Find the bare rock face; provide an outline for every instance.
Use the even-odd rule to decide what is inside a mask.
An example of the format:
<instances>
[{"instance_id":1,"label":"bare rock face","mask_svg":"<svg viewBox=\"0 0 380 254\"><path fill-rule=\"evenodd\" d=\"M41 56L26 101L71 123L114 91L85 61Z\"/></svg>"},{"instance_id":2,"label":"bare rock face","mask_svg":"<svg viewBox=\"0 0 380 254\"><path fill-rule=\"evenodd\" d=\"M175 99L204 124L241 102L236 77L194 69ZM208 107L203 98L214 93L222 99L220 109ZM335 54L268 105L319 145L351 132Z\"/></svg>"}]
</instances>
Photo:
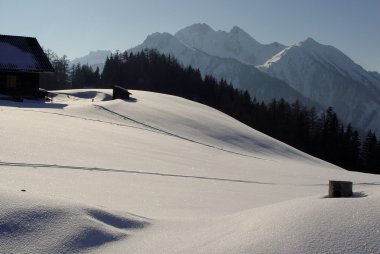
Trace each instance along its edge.
<instances>
[{"instance_id":1,"label":"bare rock face","mask_svg":"<svg viewBox=\"0 0 380 254\"><path fill-rule=\"evenodd\" d=\"M351 197L352 197L353 194L352 189L352 182L346 181L334 181L330 180L329 183L329 198Z\"/></svg>"}]
</instances>

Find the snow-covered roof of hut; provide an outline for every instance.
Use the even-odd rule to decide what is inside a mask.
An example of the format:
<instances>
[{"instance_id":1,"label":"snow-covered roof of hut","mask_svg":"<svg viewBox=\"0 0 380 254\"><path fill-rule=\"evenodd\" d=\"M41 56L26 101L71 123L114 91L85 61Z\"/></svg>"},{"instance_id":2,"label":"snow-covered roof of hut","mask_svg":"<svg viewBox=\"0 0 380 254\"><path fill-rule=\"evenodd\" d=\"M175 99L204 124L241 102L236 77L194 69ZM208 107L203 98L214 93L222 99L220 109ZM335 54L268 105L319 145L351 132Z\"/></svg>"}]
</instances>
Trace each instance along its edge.
<instances>
[{"instance_id":1,"label":"snow-covered roof of hut","mask_svg":"<svg viewBox=\"0 0 380 254\"><path fill-rule=\"evenodd\" d=\"M39 44L36 38L28 37L15 36L5 35L0 35L0 71L12 71L35 72L54 72L53 68L47 57Z\"/></svg>"}]
</instances>

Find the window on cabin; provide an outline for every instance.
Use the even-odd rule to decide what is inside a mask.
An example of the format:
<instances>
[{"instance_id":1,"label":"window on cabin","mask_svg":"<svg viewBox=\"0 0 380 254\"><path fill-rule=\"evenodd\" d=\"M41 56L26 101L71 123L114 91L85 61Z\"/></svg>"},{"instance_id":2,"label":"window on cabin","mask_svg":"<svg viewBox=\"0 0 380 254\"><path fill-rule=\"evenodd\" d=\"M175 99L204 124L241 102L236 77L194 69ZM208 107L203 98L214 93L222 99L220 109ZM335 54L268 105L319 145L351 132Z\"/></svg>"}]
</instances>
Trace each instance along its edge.
<instances>
[{"instance_id":1,"label":"window on cabin","mask_svg":"<svg viewBox=\"0 0 380 254\"><path fill-rule=\"evenodd\" d=\"M16 88L17 80L17 76L15 75L7 75L6 83L6 87L9 88Z\"/></svg>"}]
</instances>

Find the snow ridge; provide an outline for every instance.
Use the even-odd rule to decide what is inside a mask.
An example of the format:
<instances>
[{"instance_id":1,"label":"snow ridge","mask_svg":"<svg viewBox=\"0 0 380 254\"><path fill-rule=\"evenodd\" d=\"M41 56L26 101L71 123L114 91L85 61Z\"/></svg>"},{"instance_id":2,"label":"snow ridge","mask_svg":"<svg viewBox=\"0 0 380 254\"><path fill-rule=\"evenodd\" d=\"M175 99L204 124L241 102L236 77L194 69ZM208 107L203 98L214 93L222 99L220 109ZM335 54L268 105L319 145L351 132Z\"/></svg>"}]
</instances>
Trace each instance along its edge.
<instances>
[{"instance_id":1,"label":"snow ridge","mask_svg":"<svg viewBox=\"0 0 380 254\"><path fill-rule=\"evenodd\" d=\"M375 74L365 71L362 67L355 63L347 56L333 46L323 45L310 38L304 41L289 47L283 50L271 58L258 68L270 75L286 82L295 89L300 92L306 97L319 102L322 106L327 107L332 106L339 116L346 124L351 123L357 128L363 131L371 129L376 132L380 131L380 81Z\"/></svg>"},{"instance_id":2,"label":"snow ridge","mask_svg":"<svg viewBox=\"0 0 380 254\"><path fill-rule=\"evenodd\" d=\"M246 32L237 26L234 26L229 32L221 31L215 31L206 24L194 24L178 31L174 36L187 46L198 49L214 56L236 59L243 63L254 65L258 65L264 63L269 58L280 51L286 47L278 43L274 43L266 45L261 44L255 40Z\"/></svg>"}]
</instances>

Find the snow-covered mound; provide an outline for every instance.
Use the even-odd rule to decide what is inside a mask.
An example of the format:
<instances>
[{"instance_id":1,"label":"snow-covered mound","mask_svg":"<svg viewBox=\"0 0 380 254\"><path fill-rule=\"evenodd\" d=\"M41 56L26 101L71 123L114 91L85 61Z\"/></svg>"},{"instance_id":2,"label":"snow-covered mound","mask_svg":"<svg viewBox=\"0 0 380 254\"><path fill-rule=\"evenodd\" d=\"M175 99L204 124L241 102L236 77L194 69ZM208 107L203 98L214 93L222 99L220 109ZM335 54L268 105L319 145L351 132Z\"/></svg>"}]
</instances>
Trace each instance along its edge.
<instances>
[{"instance_id":1,"label":"snow-covered mound","mask_svg":"<svg viewBox=\"0 0 380 254\"><path fill-rule=\"evenodd\" d=\"M143 239L132 239L126 249L132 252L136 251L135 245L140 248L141 244L135 241L145 241L144 249L138 249L144 253L163 253L169 249L174 253L260 253L264 254L273 253L290 253L294 254L313 253L379 253L380 249L378 241L380 234L380 212L378 208L380 204L379 188L376 189L367 193L357 193L355 198L331 199L317 196L289 201L259 208L248 210L231 215L209 220L201 220L182 223L180 227L172 224L165 225L166 230L165 234L159 234L158 229L154 228L147 231ZM157 252L157 245L161 251Z\"/></svg>"},{"instance_id":2,"label":"snow-covered mound","mask_svg":"<svg viewBox=\"0 0 380 254\"><path fill-rule=\"evenodd\" d=\"M49 95L53 98L53 102L70 102L72 105L74 102L83 103L102 101L107 101L112 99L112 95L110 93L109 95L109 90L99 89L75 89L77 90L63 91L54 91L49 93Z\"/></svg>"},{"instance_id":3,"label":"snow-covered mound","mask_svg":"<svg viewBox=\"0 0 380 254\"><path fill-rule=\"evenodd\" d=\"M331 248L332 254L351 250L357 253L380 252L380 245L375 240L380 218L376 209L380 199L378 194L379 176L346 171L307 155L248 127L214 109L177 97L133 90L131 100L110 100L111 90L68 90L52 92L53 102L23 101L25 102L0 101L1 122L0 127L0 249L8 253L28 253L32 252L69 253L75 252L120 253L128 251L132 253L294 253L319 253ZM328 179L354 181L354 192L361 192L360 198L344 199L321 199L327 193Z\"/></svg>"},{"instance_id":4,"label":"snow-covered mound","mask_svg":"<svg viewBox=\"0 0 380 254\"><path fill-rule=\"evenodd\" d=\"M136 230L141 229L149 225L148 221L142 219L132 215L110 213L101 209L94 207L88 207L62 200L34 197L24 190L17 192L1 189L0 200L0 248L2 253L74 253L85 250L90 250L108 243L124 239L132 235Z\"/></svg>"}]
</instances>

